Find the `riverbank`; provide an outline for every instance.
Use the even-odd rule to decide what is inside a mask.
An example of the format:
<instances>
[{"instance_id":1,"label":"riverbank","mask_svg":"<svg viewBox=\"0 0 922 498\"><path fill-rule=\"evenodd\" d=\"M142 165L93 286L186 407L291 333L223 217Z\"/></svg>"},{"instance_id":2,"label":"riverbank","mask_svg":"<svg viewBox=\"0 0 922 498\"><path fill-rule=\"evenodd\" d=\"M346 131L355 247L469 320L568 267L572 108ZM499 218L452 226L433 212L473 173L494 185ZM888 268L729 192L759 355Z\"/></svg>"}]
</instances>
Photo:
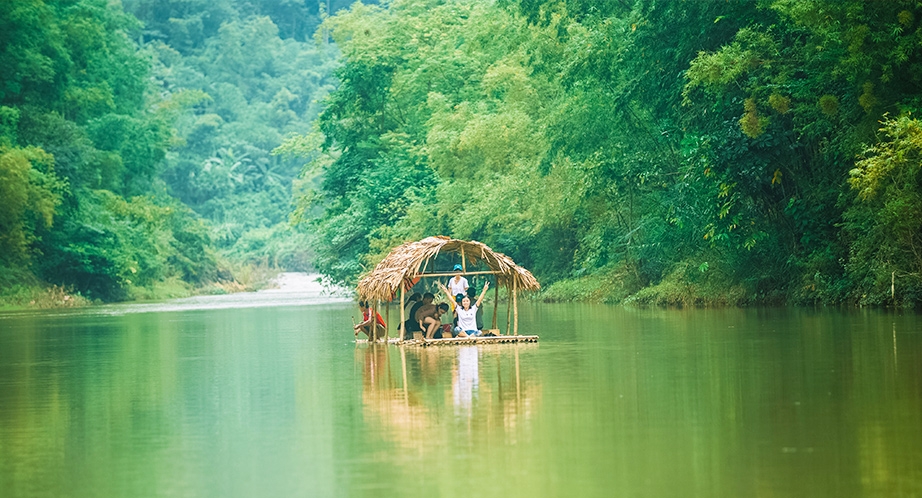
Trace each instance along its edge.
<instances>
[{"instance_id":1,"label":"riverbank","mask_svg":"<svg viewBox=\"0 0 922 498\"><path fill-rule=\"evenodd\" d=\"M151 301L122 302L89 307L78 312L111 315L201 310L235 309L296 306L351 302L353 290L325 283L320 275L297 272L281 272L262 289L256 291L236 292L224 294L199 295L181 298Z\"/></svg>"},{"instance_id":2,"label":"riverbank","mask_svg":"<svg viewBox=\"0 0 922 498\"><path fill-rule=\"evenodd\" d=\"M705 266L680 265L657 284L644 285L637 276L623 267L606 272L556 281L548 286L538 297L545 302L587 302L667 307L734 307L758 304L769 305L784 304L784 296L758 296L739 283L733 281L723 274L711 271Z\"/></svg>"},{"instance_id":3,"label":"riverbank","mask_svg":"<svg viewBox=\"0 0 922 498\"><path fill-rule=\"evenodd\" d=\"M671 308L707 308L769 306L833 306L918 309L921 301L915 293L911 282L902 282L897 278L893 287L882 285L878 292L856 296L841 289L832 290L811 282L783 285L773 288L762 288L754 281L740 281L716 264L703 263L699 265L685 263L678 265L659 282L643 285L634 274L622 268L553 282L534 297L542 302L575 302L617 304Z\"/></svg>"},{"instance_id":4,"label":"riverbank","mask_svg":"<svg viewBox=\"0 0 922 498\"><path fill-rule=\"evenodd\" d=\"M165 279L147 287L133 286L128 289L128 297L124 302L147 302L199 296L232 294L243 292L251 292L279 287L278 278L284 274L281 269L258 265L244 265L234 269L232 278L210 282L196 286L177 278ZM39 309L73 308L94 305L107 304L100 300L92 300L67 287L42 282L31 274L17 275L14 282L4 286L0 291L0 311L10 311Z\"/></svg>"},{"instance_id":5,"label":"riverbank","mask_svg":"<svg viewBox=\"0 0 922 498\"><path fill-rule=\"evenodd\" d=\"M63 286L23 285L19 285L4 290L0 295L0 311L13 311L23 309L44 309L78 307L89 305L93 302Z\"/></svg>"}]
</instances>

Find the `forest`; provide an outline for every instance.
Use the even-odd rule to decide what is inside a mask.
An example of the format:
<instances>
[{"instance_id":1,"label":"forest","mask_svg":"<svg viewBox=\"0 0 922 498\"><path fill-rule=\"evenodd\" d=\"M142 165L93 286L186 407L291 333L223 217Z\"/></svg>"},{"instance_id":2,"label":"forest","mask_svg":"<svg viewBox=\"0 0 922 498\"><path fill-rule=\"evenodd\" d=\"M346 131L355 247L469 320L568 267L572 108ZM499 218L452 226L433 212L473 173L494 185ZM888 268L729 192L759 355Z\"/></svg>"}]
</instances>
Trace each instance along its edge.
<instances>
[{"instance_id":1,"label":"forest","mask_svg":"<svg viewBox=\"0 0 922 498\"><path fill-rule=\"evenodd\" d=\"M638 0L392 0L374 4L288 0L123 0L9 0L0 17L0 155L0 295L7 303L33 299L36 287L63 289L89 300L147 299L222 282L241 282L260 268L318 271L331 281L352 284L399 243L438 234L482 241L532 270L544 288L538 298L674 306L781 304L915 307L922 304L922 100L922 6L913 1L814 0L688 1Z\"/></svg>"},{"instance_id":2,"label":"forest","mask_svg":"<svg viewBox=\"0 0 922 498\"><path fill-rule=\"evenodd\" d=\"M914 306L922 302L922 189L918 111L922 89L922 8L914 1L865 2L860 0L663 1L506 0L502 1L394 1L382 6L355 5L324 22L342 54L337 86L318 119L319 129L282 147L306 155L320 143L323 152L305 171L321 179L319 187L301 196L298 209L308 217L317 241L315 263L322 272L349 283L400 242L435 234L482 241L533 270L546 289L541 298L667 305L825 304Z\"/></svg>"},{"instance_id":3,"label":"forest","mask_svg":"<svg viewBox=\"0 0 922 498\"><path fill-rule=\"evenodd\" d=\"M71 298L70 302L168 298L198 291L221 292L248 288L260 275L275 268L309 269L311 255L305 231L289 224L294 183L304 161L271 154L285 136L310 130L325 94L334 88L335 48L312 38L326 7L343 8L346 2L235 2L228 0L126 0L122 3L99 0L9 0L0 9L0 147L0 302L10 305L37 304Z\"/></svg>"}]
</instances>

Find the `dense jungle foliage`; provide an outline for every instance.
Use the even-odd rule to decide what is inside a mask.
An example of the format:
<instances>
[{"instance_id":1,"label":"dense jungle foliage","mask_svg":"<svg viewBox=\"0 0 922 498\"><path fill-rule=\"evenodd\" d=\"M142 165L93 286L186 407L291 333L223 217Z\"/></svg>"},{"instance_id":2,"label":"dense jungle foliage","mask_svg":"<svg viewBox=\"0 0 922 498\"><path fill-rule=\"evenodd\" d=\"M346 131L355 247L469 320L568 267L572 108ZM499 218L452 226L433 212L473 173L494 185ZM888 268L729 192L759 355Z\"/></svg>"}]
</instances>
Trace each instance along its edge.
<instances>
[{"instance_id":1,"label":"dense jungle foliage","mask_svg":"<svg viewBox=\"0 0 922 498\"><path fill-rule=\"evenodd\" d=\"M355 5L324 22L343 55L336 88L319 118L319 131L286 142L282 151L307 154L321 146L304 179L320 178L319 186L300 197L299 214L317 232L317 266L328 275L349 283L398 243L434 234L481 240L533 270L546 287L544 297L667 304L824 303L890 304L892 281L897 306L922 303L922 127L916 117L922 103L922 9L916 1L814 0L705 1L643 0L592 2L581 0L395 0L383 6Z\"/></svg>"},{"instance_id":2,"label":"dense jungle foliage","mask_svg":"<svg viewBox=\"0 0 922 498\"><path fill-rule=\"evenodd\" d=\"M255 266L319 270L334 280L350 283L396 244L434 234L481 240L533 270L545 286L544 298L668 304L849 303L912 306L922 303L922 125L917 120L922 94L922 8L914 1L815 0L692 1L474 0L394 0L378 6L323 0L7 0L0 11L0 227L0 302L29 301L36 286L102 300L154 297L237 278Z\"/></svg>"},{"instance_id":3,"label":"dense jungle foliage","mask_svg":"<svg viewBox=\"0 0 922 498\"><path fill-rule=\"evenodd\" d=\"M322 8L342 8L347 2L285 0L244 2L193 0L126 0L123 5L105 0L6 0L0 8L0 184L0 301L10 303L35 301L37 288L53 285L51 294L68 298L68 289L88 299L116 300L182 293L211 282L242 280L251 264L302 270L310 264L303 231L290 227L292 184L303 162L271 155L286 134L309 130L323 95L333 88L331 48L310 38L321 20Z\"/></svg>"}]
</instances>

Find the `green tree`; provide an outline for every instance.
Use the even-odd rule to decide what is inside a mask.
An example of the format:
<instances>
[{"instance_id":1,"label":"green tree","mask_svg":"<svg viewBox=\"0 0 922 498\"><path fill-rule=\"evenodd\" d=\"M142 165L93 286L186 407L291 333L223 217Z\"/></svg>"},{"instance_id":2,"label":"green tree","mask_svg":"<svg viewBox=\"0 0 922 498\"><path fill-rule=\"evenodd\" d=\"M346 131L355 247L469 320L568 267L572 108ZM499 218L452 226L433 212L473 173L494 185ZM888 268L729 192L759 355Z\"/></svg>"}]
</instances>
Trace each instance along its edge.
<instances>
[{"instance_id":1,"label":"green tree","mask_svg":"<svg viewBox=\"0 0 922 498\"><path fill-rule=\"evenodd\" d=\"M911 304L922 301L922 165L922 123L908 115L893 119L887 119L880 130L882 140L866 149L850 174L849 182L855 194L855 200L845 213L845 232L850 244L849 260L846 266L849 276L856 284L854 298L865 303L876 304L887 303L891 297L891 283L898 276L900 303Z\"/></svg>"},{"instance_id":2,"label":"green tree","mask_svg":"<svg viewBox=\"0 0 922 498\"><path fill-rule=\"evenodd\" d=\"M304 269L305 253L298 257L266 257L260 252L247 252L253 241L265 236L302 238L279 225L286 225L292 206L292 184L303 162L296 158L271 154L287 135L309 129L320 108L317 100L334 84L330 77L333 59L328 48L281 37L278 26L267 16L241 17L226 22L189 55L183 56L169 44L154 41L147 46L154 56L154 76L165 94L184 104L176 109L176 141L166 157L166 166L162 176L170 192L212 223L212 240L228 257L253 263L300 261L298 269ZM291 247L290 240L269 242L265 247Z\"/></svg>"},{"instance_id":3,"label":"green tree","mask_svg":"<svg viewBox=\"0 0 922 498\"><path fill-rule=\"evenodd\" d=\"M54 175L52 156L39 149L30 147L25 149L0 147L0 197L3 201L0 205L0 261L4 266L27 265L32 257L32 245L35 239L35 230L37 226L48 228L52 226L56 209L60 203L65 184Z\"/></svg>"},{"instance_id":4,"label":"green tree","mask_svg":"<svg viewBox=\"0 0 922 498\"><path fill-rule=\"evenodd\" d=\"M168 111L172 104L150 91L150 60L127 35L140 27L137 20L103 0L27 1L12 0L0 12L0 61L6 69L0 75L0 175L3 179L0 215L0 271L28 281L31 271L47 283L70 286L90 297L105 299L129 298L132 286L145 286L174 275L192 282L216 274L214 259L191 211L176 208L158 178L173 135Z\"/></svg>"}]
</instances>

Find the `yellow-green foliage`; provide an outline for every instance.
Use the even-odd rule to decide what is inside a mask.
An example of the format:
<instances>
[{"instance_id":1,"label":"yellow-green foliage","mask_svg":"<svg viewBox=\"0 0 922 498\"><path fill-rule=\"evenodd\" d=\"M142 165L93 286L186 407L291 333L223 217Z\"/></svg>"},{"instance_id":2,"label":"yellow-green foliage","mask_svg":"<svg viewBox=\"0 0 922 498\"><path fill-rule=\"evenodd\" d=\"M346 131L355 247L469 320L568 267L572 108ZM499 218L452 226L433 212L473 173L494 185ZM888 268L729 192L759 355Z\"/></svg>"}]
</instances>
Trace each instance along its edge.
<instances>
[{"instance_id":1,"label":"yellow-green foliage","mask_svg":"<svg viewBox=\"0 0 922 498\"><path fill-rule=\"evenodd\" d=\"M702 52L692 61L686 75L689 80L690 87L701 86L708 88L713 88L731 83L740 77L753 67L756 57L754 53L743 48L741 44L734 43L712 53Z\"/></svg>"},{"instance_id":2,"label":"yellow-green foliage","mask_svg":"<svg viewBox=\"0 0 922 498\"><path fill-rule=\"evenodd\" d=\"M744 101L744 113L739 121L742 131L751 138L756 138L762 134L769 120L765 117L759 115L755 99L749 98Z\"/></svg>"},{"instance_id":3,"label":"yellow-green foliage","mask_svg":"<svg viewBox=\"0 0 922 498\"><path fill-rule=\"evenodd\" d=\"M872 82L868 81L862 86L863 92L858 99L860 105L867 113L871 113L877 104L879 99L874 94L874 86Z\"/></svg>"},{"instance_id":4,"label":"yellow-green foliage","mask_svg":"<svg viewBox=\"0 0 922 498\"><path fill-rule=\"evenodd\" d=\"M691 61L685 75L688 83L683 91L686 104L690 104L690 93L694 88L703 87L710 95L721 94L727 85L740 83L750 72L768 63L777 53L777 43L767 34L754 29L744 28L738 32L734 41L714 52L701 52Z\"/></svg>"},{"instance_id":5,"label":"yellow-green foliage","mask_svg":"<svg viewBox=\"0 0 922 498\"><path fill-rule=\"evenodd\" d=\"M817 104L822 113L829 117L832 117L838 114L839 108L839 101L837 97L833 95L826 94L820 97Z\"/></svg>"},{"instance_id":6,"label":"yellow-green foliage","mask_svg":"<svg viewBox=\"0 0 922 498\"><path fill-rule=\"evenodd\" d=\"M559 280L553 283L541 292L539 298L547 302L561 302L580 301L606 303L619 303L642 287L642 283L638 282L635 272L624 266L618 268L589 275Z\"/></svg>"},{"instance_id":7,"label":"yellow-green foliage","mask_svg":"<svg viewBox=\"0 0 922 498\"><path fill-rule=\"evenodd\" d=\"M791 99L788 97L781 95L777 93L772 93L769 97L769 104L774 110L780 114L786 114L790 111Z\"/></svg>"},{"instance_id":8,"label":"yellow-green foliage","mask_svg":"<svg viewBox=\"0 0 922 498\"><path fill-rule=\"evenodd\" d=\"M71 289L60 286L49 286L33 292L33 297L28 303L28 307L41 309L54 308L78 307L88 305L91 301L76 293Z\"/></svg>"},{"instance_id":9,"label":"yellow-green foliage","mask_svg":"<svg viewBox=\"0 0 922 498\"><path fill-rule=\"evenodd\" d=\"M643 289L627 298L624 302L630 304L681 307L742 306L753 300L744 287L734 282L725 274L712 269L705 272L700 271L701 266L688 262L681 262L662 281Z\"/></svg>"},{"instance_id":10,"label":"yellow-green foliage","mask_svg":"<svg viewBox=\"0 0 922 498\"><path fill-rule=\"evenodd\" d=\"M901 302L910 305L922 299L922 256L918 249L922 244L922 122L906 115L893 119L886 119L880 131L882 141L867 148L850 173L849 183L859 200L845 212L845 230L854 239L846 266L849 275L860 283L853 296L861 302L872 304L897 304ZM891 285L896 280L897 295L893 296Z\"/></svg>"},{"instance_id":11,"label":"yellow-green foliage","mask_svg":"<svg viewBox=\"0 0 922 498\"><path fill-rule=\"evenodd\" d=\"M0 267L0 309L43 309L69 307L77 307L90 304L90 301L69 287L43 284L30 272L22 270L12 270Z\"/></svg>"},{"instance_id":12,"label":"yellow-green foliage","mask_svg":"<svg viewBox=\"0 0 922 498\"><path fill-rule=\"evenodd\" d=\"M886 184L898 190L912 185L912 181L917 176L922 165L922 123L908 116L902 116L894 119L887 119L880 130L883 137L882 141L867 148L862 157L850 172L849 184L857 191L860 198L866 200L873 198Z\"/></svg>"},{"instance_id":13,"label":"yellow-green foliage","mask_svg":"<svg viewBox=\"0 0 922 498\"><path fill-rule=\"evenodd\" d=\"M170 277L165 279L152 282L149 286L129 286L127 299L133 301L156 301L170 299L187 297L193 294L194 290L192 285L178 277Z\"/></svg>"},{"instance_id":14,"label":"yellow-green foliage","mask_svg":"<svg viewBox=\"0 0 922 498\"><path fill-rule=\"evenodd\" d=\"M56 207L60 204L64 183L54 175L52 156L37 148L8 148L0 147L0 261L17 262L28 261L30 245L34 237L33 230L38 224L47 228L52 225Z\"/></svg>"}]
</instances>

